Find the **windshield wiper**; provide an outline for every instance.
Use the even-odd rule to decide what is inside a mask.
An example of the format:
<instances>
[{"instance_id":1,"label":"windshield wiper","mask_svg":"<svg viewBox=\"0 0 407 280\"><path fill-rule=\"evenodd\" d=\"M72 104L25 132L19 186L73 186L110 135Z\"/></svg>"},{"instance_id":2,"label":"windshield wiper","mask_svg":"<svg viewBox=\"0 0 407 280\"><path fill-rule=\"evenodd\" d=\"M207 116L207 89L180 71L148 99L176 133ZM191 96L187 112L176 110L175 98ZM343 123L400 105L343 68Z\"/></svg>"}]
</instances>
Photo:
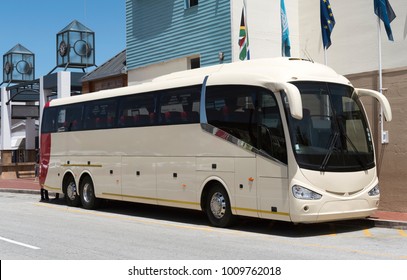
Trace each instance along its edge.
<instances>
[{"instance_id":1,"label":"windshield wiper","mask_svg":"<svg viewBox=\"0 0 407 280\"><path fill-rule=\"evenodd\" d=\"M360 164L364 170L367 170L367 167L365 163L362 159L358 150L354 144L345 131L344 127L343 126L339 120L338 122L339 130L342 136L344 136L347 141L348 142L355 153L356 158L357 160Z\"/></svg>"},{"instance_id":2,"label":"windshield wiper","mask_svg":"<svg viewBox=\"0 0 407 280\"><path fill-rule=\"evenodd\" d=\"M339 137L339 132L337 131L335 131L331 141L330 144L328 151L324 158L323 162L321 164L320 169L323 171L325 171L326 167L331 156L333 152L337 141Z\"/></svg>"}]
</instances>

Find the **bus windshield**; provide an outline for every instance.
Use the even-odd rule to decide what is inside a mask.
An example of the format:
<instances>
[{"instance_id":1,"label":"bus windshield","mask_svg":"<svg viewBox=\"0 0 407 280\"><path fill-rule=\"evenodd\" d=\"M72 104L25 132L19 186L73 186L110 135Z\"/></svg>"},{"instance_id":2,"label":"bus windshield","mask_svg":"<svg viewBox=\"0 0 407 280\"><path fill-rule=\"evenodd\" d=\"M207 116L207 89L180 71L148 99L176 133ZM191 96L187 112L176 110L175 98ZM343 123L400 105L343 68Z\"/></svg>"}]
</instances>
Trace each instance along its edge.
<instances>
[{"instance_id":1,"label":"bus windshield","mask_svg":"<svg viewBox=\"0 0 407 280\"><path fill-rule=\"evenodd\" d=\"M293 118L287 113L292 146L297 162L301 168L322 171L347 172L365 170L375 167L374 159L372 138L362 106L352 87L338 84L318 82L295 82L294 85L297 86L301 94L303 109L303 117L301 121ZM285 102L286 111L288 111L288 102Z\"/></svg>"}]
</instances>

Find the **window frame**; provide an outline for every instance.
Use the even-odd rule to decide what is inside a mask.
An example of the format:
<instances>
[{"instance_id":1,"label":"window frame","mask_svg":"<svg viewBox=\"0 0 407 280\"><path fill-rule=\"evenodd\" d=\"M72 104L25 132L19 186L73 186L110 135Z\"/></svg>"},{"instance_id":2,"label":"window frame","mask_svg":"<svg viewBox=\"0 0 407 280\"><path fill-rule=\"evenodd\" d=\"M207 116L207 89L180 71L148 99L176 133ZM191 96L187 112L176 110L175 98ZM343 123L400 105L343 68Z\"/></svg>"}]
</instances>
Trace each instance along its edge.
<instances>
[{"instance_id":1,"label":"window frame","mask_svg":"<svg viewBox=\"0 0 407 280\"><path fill-rule=\"evenodd\" d=\"M199 0L184 0L184 9L189 9L195 7L199 5Z\"/></svg>"}]
</instances>

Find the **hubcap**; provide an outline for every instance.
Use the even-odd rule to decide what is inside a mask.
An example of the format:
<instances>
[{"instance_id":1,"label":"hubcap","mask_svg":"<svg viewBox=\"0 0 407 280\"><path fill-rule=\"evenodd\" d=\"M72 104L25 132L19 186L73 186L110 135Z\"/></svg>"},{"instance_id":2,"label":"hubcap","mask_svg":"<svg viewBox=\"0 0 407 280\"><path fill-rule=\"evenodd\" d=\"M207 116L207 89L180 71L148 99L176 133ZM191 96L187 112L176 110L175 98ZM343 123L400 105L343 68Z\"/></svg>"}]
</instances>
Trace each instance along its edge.
<instances>
[{"instance_id":1,"label":"hubcap","mask_svg":"<svg viewBox=\"0 0 407 280\"><path fill-rule=\"evenodd\" d=\"M83 198L85 202L89 203L91 199L92 195L92 189L90 185L90 183L89 185L88 183L83 186Z\"/></svg>"},{"instance_id":2,"label":"hubcap","mask_svg":"<svg viewBox=\"0 0 407 280\"><path fill-rule=\"evenodd\" d=\"M217 192L213 194L213 195L210 202L210 208L212 213L216 218L220 219L225 215L226 211L226 204L225 197L219 192Z\"/></svg>"},{"instance_id":3,"label":"hubcap","mask_svg":"<svg viewBox=\"0 0 407 280\"><path fill-rule=\"evenodd\" d=\"M74 182L71 182L67 187L67 195L70 200L75 200L76 196L76 186Z\"/></svg>"}]
</instances>

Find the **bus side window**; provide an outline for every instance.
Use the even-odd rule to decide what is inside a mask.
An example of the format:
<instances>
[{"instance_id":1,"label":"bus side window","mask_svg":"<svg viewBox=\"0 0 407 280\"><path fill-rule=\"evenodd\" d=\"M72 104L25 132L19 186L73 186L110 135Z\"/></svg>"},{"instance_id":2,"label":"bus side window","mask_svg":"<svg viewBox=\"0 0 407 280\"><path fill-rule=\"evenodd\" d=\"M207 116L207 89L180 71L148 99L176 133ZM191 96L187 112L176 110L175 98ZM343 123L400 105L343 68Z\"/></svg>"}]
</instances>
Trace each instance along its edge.
<instances>
[{"instance_id":1,"label":"bus side window","mask_svg":"<svg viewBox=\"0 0 407 280\"><path fill-rule=\"evenodd\" d=\"M257 89L249 86L215 86L207 88L207 95L206 106L208 123L223 130L237 138L255 147L257 146L257 136L256 113L254 109L254 105L256 102Z\"/></svg>"},{"instance_id":2,"label":"bus side window","mask_svg":"<svg viewBox=\"0 0 407 280\"><path fill-rule=\"evenodd\" d=\"M139 95L135 95L124 97L121 101L121 105L119 111L119 127L134 127L154 125L155 123L155 99L154 95L150 94L141 94Z\"/></svg>"},{"instance_id":3,"label":"bus side window","mask_svg":"<svg viewBox=\"0 0 407 280\"><path fill-rule=\"evenodd\" d=\"M64 107L60 107L62 108L59 108L57 120L57 130L58 132L62 132L67 131L66 114L66 108Z\"/></svg>"},{"instance_id":4,"label":"bus side window","mask_svg":"<svg viewBox=\"0 0 407 280\"><path fill-rule=\"evenodd\" d=\"M82 116L83 104L75 104L73 105L68 105L66 108L66 130L69 131L77 131L82 129Z\"/></svg>"},{"instance_id":5,"label":"bus side window","mask_svg":"<svg viewBox=\"0 0 407 280\"><path fill-rule=\"evenodd\" d=\"M195 123L199 123L199 91L197 87L191 88L185 88L177 89L166 91L161 94L159 106L160 108L160 124L178 124Z\"/></svg>"},{"instance_id":6,"label":"bus side window","mask_svg":"<svg viewBox=\"0 0 407 280\"><path fill-rule=\"evenodd\" d=\"M276 100L271 92L264 91L260 93L260 101L258 110L259 112L259 119L260 137L259 149L263 150L270 156L279 160L284 163L287 163L287 153L285 137L278 105Z\"/></svg>"},{"instance_id":7,"label":"bus side window","mask_svg":"<svg viewBox=\"0 0 407 280\"><path fill-rule=\"evenodd\" d=\"M57 108L55 107L48 107L50 108L45 108L44 111L41 129L42 134L43 133L52 133L57 131L57 118L58 120L57 112Z\"/></svg>"},{"instance_id":8,"label":"bus side window","mask_svg":"<svg viewBox=\"0 0 407 280\"><path fill-rule=\"evenodd\" d=\"M85 105L85 110L84 123L85 129L101 129L112 128L116 126L116 100L110 99L103 99L105 100L100 100L89 102Z\"/></svg>"}]
</instances>

